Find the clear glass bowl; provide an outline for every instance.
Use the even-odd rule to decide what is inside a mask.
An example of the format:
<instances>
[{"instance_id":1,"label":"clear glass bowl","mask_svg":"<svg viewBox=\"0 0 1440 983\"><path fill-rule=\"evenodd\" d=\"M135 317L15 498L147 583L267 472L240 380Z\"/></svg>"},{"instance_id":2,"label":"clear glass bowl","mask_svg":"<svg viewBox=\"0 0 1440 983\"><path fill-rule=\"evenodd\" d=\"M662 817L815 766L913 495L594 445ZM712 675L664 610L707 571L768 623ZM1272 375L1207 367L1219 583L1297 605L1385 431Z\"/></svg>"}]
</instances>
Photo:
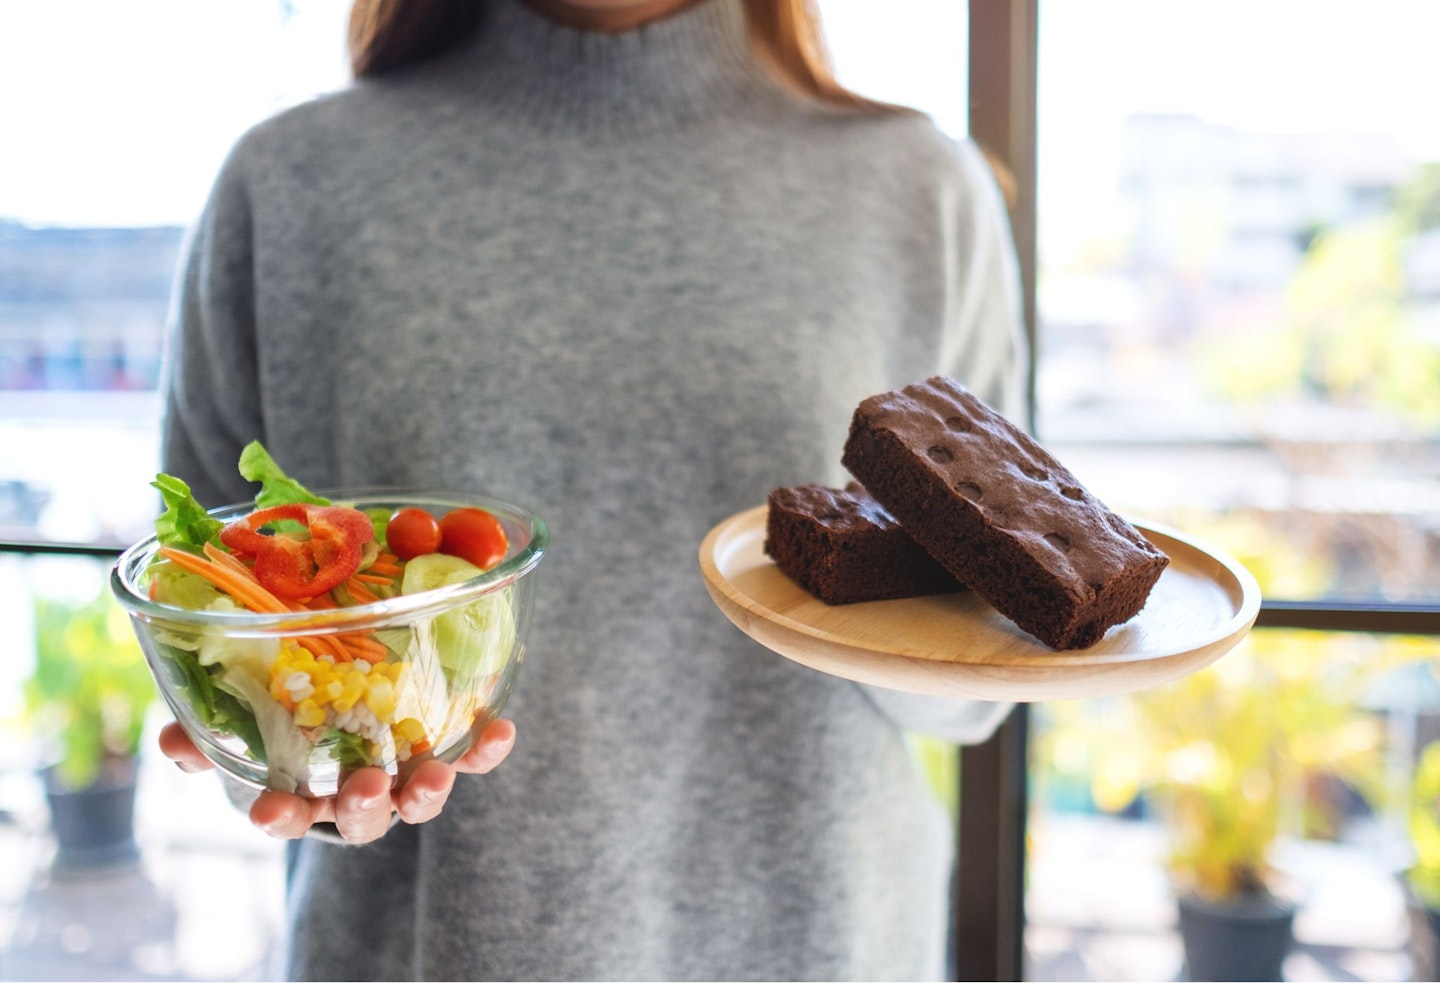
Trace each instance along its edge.
<instances>
[{"instance_id":1,"label":"clear glass bowl","mask_svg":"<svg viewBox=\"0 0 1440 983\"><path fill-rule=\"evenodd\" d=\"M160 544L152 537L125 550L111 572L112 591L129 614L157 685L172 712L199 749L222 770L250 785L321 797L335 794L346 773L367 764L382 767L401 783L411 767L431 757L452 762L468 748L474 723L498 717L510 696L523 655L532 613L535 571L548 547L549 530L538 517L514 505L484 497L432 491L325 492L332 501L365 510L419 506L439 518L456 507L479 507L492 513L505 528L510 547L503 561L479 576L354 607L268 614L245 611L194 611L150 600L147 573ZM210 510L223 523L239 519L255 509L250 503ZM339 644L347 651L365 649L375 661L325 658Z\"/></svg>"}]
</instances>

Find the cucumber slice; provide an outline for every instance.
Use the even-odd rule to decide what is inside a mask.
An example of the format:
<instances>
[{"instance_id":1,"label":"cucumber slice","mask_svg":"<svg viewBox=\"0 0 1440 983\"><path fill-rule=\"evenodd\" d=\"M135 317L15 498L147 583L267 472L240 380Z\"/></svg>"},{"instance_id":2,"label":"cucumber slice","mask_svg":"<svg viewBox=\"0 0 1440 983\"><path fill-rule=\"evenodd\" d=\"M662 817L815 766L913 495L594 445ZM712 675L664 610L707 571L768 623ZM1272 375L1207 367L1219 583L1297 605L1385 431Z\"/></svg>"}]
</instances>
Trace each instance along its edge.
<instances>
[{"instance_id":1,"label":"cucumber slice","mask_svg":"<svg viewBox=\"0 0 1440 983\"><path fill-rule=\"evenodd\" d=\"M508 588L434 617L434 636L439 660L452 681L497 673L504 667L515 641L514 621L510 607ZM407 562L401 585L402 593L407 595L463 582L481 574L481 570L466 560L445 554L436 553L416 557Z\"/></svg>"}]
</instances>

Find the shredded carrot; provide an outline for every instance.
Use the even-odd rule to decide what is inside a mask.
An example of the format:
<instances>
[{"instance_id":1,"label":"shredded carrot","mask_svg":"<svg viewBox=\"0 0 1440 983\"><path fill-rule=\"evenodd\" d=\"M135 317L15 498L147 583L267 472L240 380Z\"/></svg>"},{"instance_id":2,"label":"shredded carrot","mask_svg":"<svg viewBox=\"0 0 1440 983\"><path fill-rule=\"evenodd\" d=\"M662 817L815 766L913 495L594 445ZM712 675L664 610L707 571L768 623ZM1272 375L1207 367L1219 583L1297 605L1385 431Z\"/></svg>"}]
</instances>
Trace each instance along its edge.
<instances>
[{"instance_id":1,"label":"shredded carrot","mask_svg":"<svg viewBox=\"0 0 1440 983\"><path fill-rule=\"evenodd\" d=\"M262 613L286 613L293 609L257 583L247 580L226 567L186 551L163 546L159 551L162 556L184 569L205 579L250 609Z\"/></svg>"},{"instance_id":2,"label":"shredded carrot","mask_svg":"<svg viewBox=\"0 0 1440 983\"><path fill-rule=\"evenodd\" d=\"M358 632L350 632L336 636L348 644L380 650L387 649L384 645L368 633Z\"/></svg>"},{"instance_id":3,"label":"shredded carrot","mask_svg":"<svg viewBox=\"0 0 1440 983\"><path fill-rule=\"evenodd\" d=\"M380 599L352 575L344 584L354 600L361 604L375 603Z\"/></svg>"},{"instance_id":4,"label":"shredded carrot","mask_svg":"<svg viewBox=\"0 0 1440 983\"><path fill-rule=\"evenodd\" d=\"M367 636L352 634L340 636L345 647L356 657L373 664L385 660L390 652L385 645Z\"/></svg>"},{"instance_id":5,"label":"shredded carrot","mask_svg":"<svg viewBox=\"0 0 1440 983\"><path fill-rule=\"evenodd\" d=\"M353 575L354 579L364 584L371 584L383 586L389 586L393 584L393 579L386 576L376 576L364 573L357 573Z\"/></svg>"},{"instance_id":6,"label":"shredded carrot","mask_svg":"<svg viewBox=\"0 0 1440 983\"><path fill-rule=\"evenodd\" d=\"M338 661L352 661L355 656L339 640L323 636L301 636L296 639L297 643L317 657L327 655ZM214 562L235 572L258 585L252 570L232 554L222 551L207 543L204 548L207 556ZM304 610L327 606L333 608L337 606L327 591L308 603L290 605L290 610ZM319 606L313 602L321 598L325 599Z\"/></svg>"},{"instance_id":7,"label":"shredded carrot","mask_svg":"<svg viewBox=\"0 0 1440 983\"><path fill-rule=\"evenodd\" d=\"M309 609L314 610L328 610L337 608L339 606L329 592L324 592L307 601L305 606Z\"/></svg>"},{"instance_id":8,"label":"shredded carrot","mask_svg":"<svg viewBox=\"0 0 1440 983\"><path fill-rule=\"evenodd\" d=\"M383 551L377 554L376 562L397 565L399 564L399 556L389 551Z\"/></svg>"},{"instance_id":9,"label":"shredded carrot","mask_svg":"<svg viewBox=\"0 0 1440 983\"><path fill-rule=\"evenodd\" d=\"M218 548L208 541L203 547L205 555L213 562L229 569L248 580L258 583L252 569L232 554Z\"/></svg>"},{"instance_id":10,"label":"shredded carrot","mask_svg":"<svg viewBox=\"0 0 1440 983\"><path fill-rule=\"evenodd\" d=\"M258 583L243 577L222 562L215 562L184 551L166 547L159 550L160 554L188 571L204 578L251 610L263 613L288 613L296 609L277 598ZM327 655L339 661L352 661L353 655L337 640L320 636L298 636L295 642L317 656Z\"/></svg>"},{"instance_id":11,"label":"shredded carrot","mask_svg":"<svg viewBox=\"0 0 1440 983\"><path fill-rule=\"evenodd\" d=\"M318 636L295 636L294 641L317 657L328 656L336 663L353 661L354 655L338 640L330 636L316 635Z\"/></svg>"},{"instance_id":12,"label":"shredded carrot","mask_svg":"<svg viewBox=\"0 0 1440 983\"><path fill-rule=\"evenodd\" d=\"M305 636L300 636L295 639L296 643L317 657L323 655L333 655L333 652L326 647L317 642L314 638Z\"/></svg>"},{"instance_id":13,"label":"shredded carrot","mask_svg":"<svg viewBox=\"0 0 1440 983\"><path fill-rule=\"evenodd\" d=\"M392 578L399 576L403 573L403 568L397 564L377 560L368 568L371 573L385 575Z\"/></svg>"}]
</instances>

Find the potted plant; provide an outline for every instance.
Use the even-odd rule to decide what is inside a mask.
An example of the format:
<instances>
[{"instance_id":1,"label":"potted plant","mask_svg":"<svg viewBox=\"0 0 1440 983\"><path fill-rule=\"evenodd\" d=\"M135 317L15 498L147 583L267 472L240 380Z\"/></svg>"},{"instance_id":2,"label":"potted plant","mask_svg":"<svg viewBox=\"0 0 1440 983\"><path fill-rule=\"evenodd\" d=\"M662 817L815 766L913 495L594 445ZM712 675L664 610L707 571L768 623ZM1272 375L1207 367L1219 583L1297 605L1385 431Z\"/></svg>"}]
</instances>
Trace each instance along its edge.
<instances>
[{"instance_id":1,"label":"potted plant","mask_svg":"<svg viewBox=\"0 0 1440 983\"><path fill-rule=\"evenodd\" d=\"M1440 739L1426 745L1420 753L1409 789L1406 817L1410 843L1413 853L1410 865L1403 873L1412 930L1412 957L1414 961L1413 979L1431 979L1440 968Z\"/></svg>"},{"instance_id":2,"label":"potted plant","mask_svg":"<svg viewBox=\"0 0 1440 983\"><path fill-rule=\"evenodd\" d=\"M139 857L133 833L133 810L140 744L147 712L156 699L156 690L127 617L106 592L82 604L38 598L34 601L35 667L24 687L26 717L42 749L42 775L57 845L53 868L61 872L132 863Z\"/></svg>"},{"instance_id":3,"label":"potted plant","mask_svg":"<svg viewBox=\"0 0 1440 983\"><path fill-rule=\"evenodd\" d=\"M1339 780L1367 795L1375 794L1382 734L1380 722L1355 704L1361 660L1334 657L1312 632L1258 632L1218 663L1173 684L1145 691L1108 708L1108 739L1097 740L1094 799L1118 810L1139 796L1167 827L1171 846L1169 863L1189 978L1217 980L1278 979L1291 942L1295 903L1271 863L1272 847L1281 835L1329 835L1336 820L1313 793L1317 778Z\"/></svg>"}]
</instances>

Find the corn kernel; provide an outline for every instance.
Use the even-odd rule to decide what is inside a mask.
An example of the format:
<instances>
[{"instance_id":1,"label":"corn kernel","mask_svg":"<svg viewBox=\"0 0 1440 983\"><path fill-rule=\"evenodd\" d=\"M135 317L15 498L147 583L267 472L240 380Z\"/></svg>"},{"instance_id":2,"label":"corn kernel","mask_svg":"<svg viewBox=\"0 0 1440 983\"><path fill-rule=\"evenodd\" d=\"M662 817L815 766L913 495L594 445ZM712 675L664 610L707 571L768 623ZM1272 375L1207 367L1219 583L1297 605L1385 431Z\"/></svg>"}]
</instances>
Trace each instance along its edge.
<instances>
[{"instance_id":1,"label":"corn kernel","mask_svg":"<svg viewBox=\"0 0 1440 983\"><path fill-rule=\"evenodd\" d=\"M396 723L393 728L394 732L409 743L416 743L425 739L425 730L423 725L417 718L407 717Z\"/></svg>"},{"instance_id":2,"label":"corn kernel","mask_svg":"<svg viewBox=\"0 0 1440 983\"><path fill-rule=\"evenodd\" d=\"M325 719L325 712L311 699L301 700L295 709L294 719L297 725L303 727L314 727L324 723Z\"/></svg>"},{"instance_id":3,"label":"corn kernel","mask_svg":"<svg viewBox=\"0 0 1440 983\"><path fill-rule=\"evenodd\" d=\"M387 720L393 715L395 708L395 694L393 685L386 677L378 676L372 680L365 697L365 704L375 714L376 718L383 722Z\"/></svg>"}]
</instances>

